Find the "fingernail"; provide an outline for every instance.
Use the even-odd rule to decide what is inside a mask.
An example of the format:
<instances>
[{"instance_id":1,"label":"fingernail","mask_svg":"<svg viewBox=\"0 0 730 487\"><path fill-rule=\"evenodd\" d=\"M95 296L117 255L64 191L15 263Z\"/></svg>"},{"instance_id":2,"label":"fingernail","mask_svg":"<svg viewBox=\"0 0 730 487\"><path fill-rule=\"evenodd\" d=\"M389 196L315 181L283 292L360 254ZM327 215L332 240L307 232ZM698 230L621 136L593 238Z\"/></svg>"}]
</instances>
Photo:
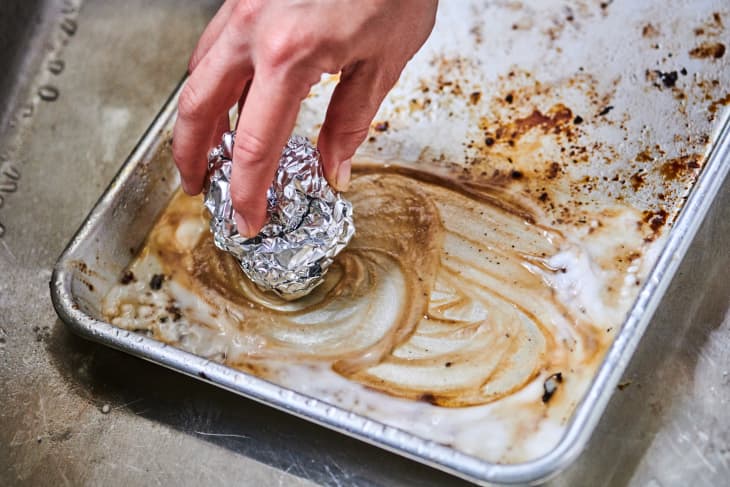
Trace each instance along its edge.
<instances>
[{"instance_id":1,"label":"fingernail","mask_svg":"<svg viewBox=\"0 0 730 487\"><path fill-rule=\"evenodd\" d=\"M351 176L351 159L347 159L340 164L337 172L336 185L336 189L339 191L347 191L349 184Z\"/></svg>"},{"instance_id":2,"label":"fingernail","mask_svg":"<svg viewBox=\"0 0 730 487\"><path fill-rule=\"evenodd\" d=\"M234 219L236 223L238 232L240 234L247 238L250 238L256 235L251 233L251 229L246 220L241 214L235 213L234 215Z\"/></svg>"}]
</instances>

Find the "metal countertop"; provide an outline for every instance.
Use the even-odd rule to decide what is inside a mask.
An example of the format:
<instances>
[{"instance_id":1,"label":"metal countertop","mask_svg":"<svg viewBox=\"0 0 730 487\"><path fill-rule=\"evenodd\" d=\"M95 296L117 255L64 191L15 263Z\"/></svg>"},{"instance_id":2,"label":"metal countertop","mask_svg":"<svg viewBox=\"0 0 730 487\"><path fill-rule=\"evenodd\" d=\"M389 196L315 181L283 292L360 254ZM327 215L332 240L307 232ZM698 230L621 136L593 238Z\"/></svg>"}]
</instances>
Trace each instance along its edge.
<instances>
[{"instance_id":1,"label":"metal countertop","mask_svg":"<svg viewBox=\"0 0 730 487\"><path fill-rule=\"evenodd\" d=\"M0 484L43 485L231 484L258 485L463 485L460 480L208 385L73 336L56 317L47 291L51 268L58 255L179 80L196 39L216 7L216 1L132 0L123 3L98 0L47 0L29 17L18 16L33 34L27 41L25 64L15 69L16 90L7 96L10 115L0 127L0 171L10 174L18 190L5 194L0 209L0 467ZM726 182L637 352L588 448L572 468L553 481L554 485L721 485L730 475L730 294L727 275L730 263L730 181ZM24 2L10 2L9 11Z\"/></svg>"}]
</instances>

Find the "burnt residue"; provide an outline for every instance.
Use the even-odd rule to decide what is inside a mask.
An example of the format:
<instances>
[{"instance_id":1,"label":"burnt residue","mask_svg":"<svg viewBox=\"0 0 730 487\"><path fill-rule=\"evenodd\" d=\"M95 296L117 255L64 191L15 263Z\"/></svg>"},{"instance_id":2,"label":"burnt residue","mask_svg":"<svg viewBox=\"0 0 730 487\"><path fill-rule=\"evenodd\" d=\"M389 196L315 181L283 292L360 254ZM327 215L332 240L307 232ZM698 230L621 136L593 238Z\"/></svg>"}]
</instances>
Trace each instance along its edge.
<instances>
[{"instance_id":1,"label":"burnt residue","mask_svg":"<svg viewBox=\"0 0 730 487\"><path fill-rule=\"evenodd\" d=\"M517 118L512 122L505 123L495 126L486 122L482 123L485 131L485 145L489 147L495 144L500 143L514 147L524 135L534 130L538 130L544 134L562 132L567 123L574 119L571 109L560 103L554 105L544 113L537 108L533 108L531 112L526 116Z\"/></svg>"},{"instance_id":2,"label":"burnt residue","mask_svg":"<svg viewBox=\"0 0 730 487\"><path fill-rule=\"evenodd\" d=\"M563 376L561 372L558 372L551 375L544 381L543 388L544 392L542 398L542 402L547 404L552 398L558 389L559 384L563 383Z\"/></svg>"},{"instance_id":3,"label":"burnt residue","mask_svg":"<svg viewBox=\"0 0 730 487\"><path fill-rule=\"evenodd\" d=\"M547 179L554 179L559 175L561 171L561 167L559 163L557 162L550 162L547 168L546 175Z\"/></svg>"},{"instance_id":4,"label":"burnt residue","mask_svg":"<svg viewBox=\"0 0 730 487\"><path fill-rule=\"evenodd\" d=\"M668 160L659 167L659 171L665 180L670 181L683 179L690 175L694 174L701 166L702 156L697 154L690 154Z\"/></svg>"},{"instance_id":5,"label":"burnt residue","mask_svg":"<svg viewBox=\"0 0 730 487\"><path fill-rule=\"evenodd\" d=\"M598 116L604 116L611 112L614 108L614 106L610 105L603 107L598 113Z\"/></svg>"},{"instance_id":6,"label":"burnt residue","mask_svg":"<svg viewBox=\"0 0 730 487\"><path fill-rule=\"evenodd\" d=\"M703 24L699 26L694 29L694 34L699 37L704 36L713 36L717 35L722 34L724 29L724 25L721 14L718 12L713 12L707 20Z\"/></svg>"},{"instance_id":7,"label":"burnt residue","mask_svg":"<svg viewBox=\"0 0 730 487\"><path fill-rule=\"evenodd\" d=\"M668 218L668 213L665 209L661 208L656 211L643 211L643 222L647 224L650 228L654 234L658 234L667 222Z\"/></svg>"},{"instance_id":8,"label":"burnt residue","mask_svg":"<svg viewBox=\"0 0 730 487\"><path fill-rule=\"evenodd\" d=\"M161 289L165 279L165 276L162 274L154 274L151 278L149 283L149 287L153 290L159 290Z\"/></svg>"},{"instance_id":9,"label":"burnt residue","mask_svg":"<svg viewBox=\"0 0 730 487\"><path fill-rule=\"evenodd\" d=\"M376 123L375 123L373 127L375 131L381 132L385 132L388 130L390 126L389 121L381 121Z\"/></svg>"},{"instance_id":10,"label":"burnt residue","mask_svg":"<svg viewBox=\"0 0 730 487\"><path fill-rule=\"evenodd\" d=\"M723 96L717 99L712 101L708 108L708 111L713 114L717 112L718 108L722 106L726 106L730 104L730 91Z\"/></svg>"},{"instance_id":11,"label":"burnt residue","mask_svg":"<svg viewBox=\"0 0 730 487\"><path fill-rule=\"evenodd\" d=\"M726 51L726 46L720 42L704 42L689 51L690 57L698 59L719 59L723 57Z\"/></svg>"},{"instance_id":12,"label":"burnt residue","mask_svg":"<svg viewBox=\"0 0 730 487\"><path fill-rule=\"evenodd\" d=\"M657 73L662 83L665 88L671 88L675 86L678 79L678 75L677 71L664 72L658 71Z\"/></svg>"},{"instance_id":13,"label":"burnt residue","mask_svg":"<svg viewBox=\"0 0 730 487\"><path fill-rule=\"evenodd\" d=\"M631 185L635 192L636 191L637 191L644 185L645 181L644 177L643 170L639 170L631 176L630 181Z\"/></svg>"},{"instance_id":14,"label":"burnt residue","mask_svg":"<svg viewBox=\"0 0 730 487\"><path fill-rule=\"evenodd\" d=\"M652 154L651 148L645 148L645 149L641 151L635 156L634 160L638 162L650 162L654 160L654 158Z\"/></svg>"},{"instance_id":15,"label":"burnt residue","mask_svg":"<svg viewBox=\"0 0 730 487\"><path fill-rule=\"evenodd\" d=\"M128 269L122 273L122 274L119 281L122 285L127 285L131 283L136 281L136 277L132 271Z\"/></svg>"},{"instance_id":16,"label":"burnt residue","mask_svg":"<svg viewBox=\"0 0 730 487\"><path fill-rule=\"evenodd\" d=\"M675 70L669 71L653 70L647 69L645 72L645 78L655 87L661 89L675 89L680 74ZM677 92L677 96L681 93ZM683 99L683 92L682 97Z\"/></svg>"},{"instance_id":17,"label":"burnt residue","mask_svg":"<svg viewBox=\"0 0 730 487\"><path fill-rule=\"evenodd\" d=\"M183 315L182 316L182 311L176 304L172 303L167 306L166 306L165 310L169 313L172 319L172 320L176 322L181 320Z\"/></svg>"},{"instance_id":18,"label":"burnt residue","mask_svg":"<svg viewBox=\"0 0 730 487\"><path fill-rule=\"evenodd\" d=\"M436 397L433 393L427 392L421 394L418 398L418 400L431 404L435 405L439 405Z\"/></svg>"}]
</instances>

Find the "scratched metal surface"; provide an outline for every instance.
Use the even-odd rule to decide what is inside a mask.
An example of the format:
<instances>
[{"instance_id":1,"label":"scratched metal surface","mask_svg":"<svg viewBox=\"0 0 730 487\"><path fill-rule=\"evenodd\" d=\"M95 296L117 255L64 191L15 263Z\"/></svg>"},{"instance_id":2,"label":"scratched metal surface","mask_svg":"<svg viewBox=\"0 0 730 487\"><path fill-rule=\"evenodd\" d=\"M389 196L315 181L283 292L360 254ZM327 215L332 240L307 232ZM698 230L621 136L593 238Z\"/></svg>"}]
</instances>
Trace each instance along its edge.
<instances>
[{"instance_id":1,"label":"scratched metal surface","mask_svg":"<svg viewBox=\"0 0 730 487\"><path fill-rule=\"evenodd\" d=\"M445 485L460 482L445 475L176 374L73 337L55 317L46 291L51 267L60 251L178 80L188 52L214 7L208 2L127 2L124 8L88 0L78 15L60 2L49 2L36 37L54 36L61 48L49 48L54 42L39 42L40 49L65 61L63 72L53 75L42 61L25 68L33 72L24 90L31 96L41 84L58 88L56 101L35 100L31 114L2 132L3 169L17 178L18 190L3 200L0 217L5 232L0 240L0 378L0 483L15 484L211 484L286 485L316 483L331 485ZM724 274L730 265L727 239L730 234L730 187L727 183L628 369L624 386L614 397L590 445L575 466L555 481L555 485L642 485L721 484L730 472L730 419L726 413L730 400L730 298ZM53 99L53 90L45 89L44 98Z\"/></svg>"}]
</instances>

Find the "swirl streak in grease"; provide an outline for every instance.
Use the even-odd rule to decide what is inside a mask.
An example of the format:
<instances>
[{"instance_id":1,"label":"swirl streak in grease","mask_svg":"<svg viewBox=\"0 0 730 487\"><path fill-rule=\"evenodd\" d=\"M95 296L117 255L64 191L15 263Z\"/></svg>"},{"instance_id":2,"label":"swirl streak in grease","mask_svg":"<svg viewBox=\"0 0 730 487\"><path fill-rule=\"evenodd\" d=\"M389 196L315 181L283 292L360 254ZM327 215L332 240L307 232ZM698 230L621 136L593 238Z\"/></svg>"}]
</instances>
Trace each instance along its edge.
<instances>
[{"instance_id":1,"label":"swirl streak in grease","mask_svg":"<svg viewBox=\"0 0 730 487\"><path fill-rule=\"evenodd\" d=\"M589 361L596 347L588 333L581 332L580 322L555 296L544 275L558 271L547 266L548 257L555 255L565 240L558 232L538 225L531 209L497 187L456 181L401 166L360 166L355 172L349 196L354 205L358 232L347 249L336 259L324 283L310 295L292 303L262 292L244 278L234 260L215 248L205 228L207 219L198 200L177 194L154 228L145 247L131 268L138 276L160 268L171 280L165 291L183 317L177 321L159 320L165 308L149 296L117 286L106 299L105 313L116 325L148 330L157 338L266 377L266 361L328 362L339 374L386 394L427 401L439 406L458 407L488 403L519 390L542 371L574 365L577 356Z\"/></svg>"}]
</instances>

